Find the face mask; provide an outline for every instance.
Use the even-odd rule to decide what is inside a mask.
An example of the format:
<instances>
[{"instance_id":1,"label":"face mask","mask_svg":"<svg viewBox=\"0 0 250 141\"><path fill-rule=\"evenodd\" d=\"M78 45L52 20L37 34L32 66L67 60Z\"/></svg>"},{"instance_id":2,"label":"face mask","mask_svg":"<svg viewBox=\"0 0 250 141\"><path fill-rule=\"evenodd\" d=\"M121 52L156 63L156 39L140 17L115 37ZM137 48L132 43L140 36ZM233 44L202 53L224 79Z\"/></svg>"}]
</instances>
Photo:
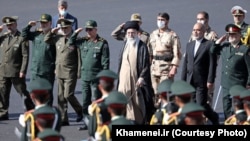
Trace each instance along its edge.
<instances>
[{"instance_id":1,"label":"face mask","mask_svg":"<svg viewBox=\"0 0 250 141\"><path fill-rule=\"evenodd\" d=\"M65 10L61 10L59 11L60 15L65 17L67 13L67 11Z\"/></svg>"},{"instance_id":2,"label":"face mask","mask_svg":"<svg viewBox=\"0 0 250 141\"><path fill-rule=\"evenodd\" d=\"M161 29L165 27L165 21L162 21L158 20L157 23L158 28L160 28Z\"/></svg>"},{"instance_id":3,"label":"face mask","mask_svg":"<svg viewBox=\"0 0 250 141\"><path fill-rule=\"evenodd\" d=\"M205 24L205 21L203 20L197 20L197 23Z\"/></svg>"}]
</instances>

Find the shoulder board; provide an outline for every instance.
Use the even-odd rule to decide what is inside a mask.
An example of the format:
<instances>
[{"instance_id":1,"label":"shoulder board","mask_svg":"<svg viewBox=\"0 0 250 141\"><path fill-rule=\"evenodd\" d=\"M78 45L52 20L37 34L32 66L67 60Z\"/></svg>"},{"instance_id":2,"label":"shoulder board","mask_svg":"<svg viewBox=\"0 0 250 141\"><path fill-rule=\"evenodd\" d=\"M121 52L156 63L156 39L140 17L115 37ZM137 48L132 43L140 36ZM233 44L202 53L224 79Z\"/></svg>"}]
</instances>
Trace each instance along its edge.
<instances>
[{"instance_id":1,"label":"shoulder board","mask_svg":"<svg viewBox=\"0 0 250 141\"><path fill-rule=\"evenodd\" d=\"M81 38L87 40L90 38L86 36L85 36Z\"/></svg>"},{"instance_id":2,"label":"shoulder board","mask_svg":"<svg viewBox=\"0 0 250 141\"><path fill-rule=\"evenodd\" d=\"M147 35L148 35L150 34L146 32L144 31L143 30L142 34Z\"/></svg>"},{"instance_id":3,"label":"shoulder board","mask_svg":"<svg viewBox=\"0 0 250 141\"><path fill-rule=\"evenodd\" d=\"M105 41L105 39L101 37L100 36L98 40L101 41Z\"/></svg>"},{"instance_id":4,"label":"shoulder board","mask_svg":"<svg viewBox=\"0 0 250 141\"><path fill-rule=\"evenodd\" d=\"M8 35L9 33L10 32L6 32L2 35Z\"/></svg>"}]
</instances>

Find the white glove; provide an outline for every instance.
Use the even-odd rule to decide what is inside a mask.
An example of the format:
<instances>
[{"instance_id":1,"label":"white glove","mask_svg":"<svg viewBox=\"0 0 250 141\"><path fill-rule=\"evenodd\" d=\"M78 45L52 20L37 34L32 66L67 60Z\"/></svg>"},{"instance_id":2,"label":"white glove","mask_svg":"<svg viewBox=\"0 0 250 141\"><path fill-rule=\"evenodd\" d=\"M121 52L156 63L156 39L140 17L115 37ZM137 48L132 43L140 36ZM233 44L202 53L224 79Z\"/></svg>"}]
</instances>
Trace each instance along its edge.
<instances>
[{"instance_id":1,"label":"white glove","mask_svg":"<svg viewBox=\"0 0 250 141\"><path fill-rule=\"evenodd\" d=\"M92 104L91 103L88 107L88 112L90 116L93 116Z\"/></svg>"},{"instance_id":2,"label":"white glove","mask_svg":"<svg viewBox=\"0 0 250 141\"><path fill-rule=\"evenodd\" d=\"M140 87L144 84L145 84L144 80L141 76L137 81L136 85Z\"/></svg>"},{"instance_id":3,"label":"white glove","mask_svg":"<svg viewBox=\"0 0 250 141\"><path fill-rule=\"evenodd\" d=\"M97 141L101 141L102 139L101 135L97 132L95 132L95 140Z\"/></svg>"},{"instance_id":4,"label":"white glove","mask_svg":"<svg viewBox=\"0 0 250 141\"><path fill-rule=\"evenodd\" d=\"M23 127L27 126L26 125L24 119L25 119L24 114L20 114L19 119L19 124Z\"/></svg>"}]
</instances>

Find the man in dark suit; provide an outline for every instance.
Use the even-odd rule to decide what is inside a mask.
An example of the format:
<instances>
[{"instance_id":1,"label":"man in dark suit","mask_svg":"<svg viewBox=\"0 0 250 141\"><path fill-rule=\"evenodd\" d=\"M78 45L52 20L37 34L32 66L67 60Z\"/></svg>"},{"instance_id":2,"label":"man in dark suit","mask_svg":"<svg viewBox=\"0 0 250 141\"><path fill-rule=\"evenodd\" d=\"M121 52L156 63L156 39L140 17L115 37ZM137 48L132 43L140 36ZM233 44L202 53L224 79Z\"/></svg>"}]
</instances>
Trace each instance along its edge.
<instances>
[{"instance_id":1,"label":"man in dark suit","mask_svg":"<svg viewBox=\"0 0 250 141\"><path fill-rule=\"evenodd\" d=\"M218 124L218 114L213 111L211 107L207 104L207 100L208 96L207 93L208 89L213 87L214 82L216 73L216 60L217 62L216 56L210 53L210 48L213 44L212 41L208 41L208 40L204 38L205 29L204 25L200 23L196 23L193 28L192 35L195 40L188 43L186 49L186 54L184 58L183 67L181 78L191 84L196 90L195 94L193 96L193 100L204 107L205 108L205 112L204 113L206 117L208 117L213 124Z\"/></svg>"},{"instance_id":2,"label":"man in dark suit","mask_svg":"<svg viewBox=\"0 0 250 141\"><path fill-rule=\"evenodd\" d=\"M25 80L28 64L29 56L29 45L28 41L23 39L20 32L17 28L17 21L18 17L16 16L12 16L10 17L3 17L2 21L4 25L5 24L8 31L2 35L0 37L0 120L8 120L9 118L8 112L10 95L12 84L13 84L16 90L20 95L25 97L24 103L26 107L26 111L34 108L34 104L30 98L29 93L26 89L26 85ZM0 32L3 30L3 26L0 27Z\"/></svg>"}]
</instances>

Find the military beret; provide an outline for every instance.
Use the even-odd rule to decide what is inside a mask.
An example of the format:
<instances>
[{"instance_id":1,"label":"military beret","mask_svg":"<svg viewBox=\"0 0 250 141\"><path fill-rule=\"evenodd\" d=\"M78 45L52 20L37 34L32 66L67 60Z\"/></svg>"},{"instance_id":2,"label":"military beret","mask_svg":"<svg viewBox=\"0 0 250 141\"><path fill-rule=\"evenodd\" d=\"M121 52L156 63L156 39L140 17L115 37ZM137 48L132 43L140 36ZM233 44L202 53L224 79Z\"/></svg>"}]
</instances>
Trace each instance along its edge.
<instances>
[{"instance_id":1,"label":"military beret","mask_svg":"<svg viewBox=\"0 0 250 141\"><path fill-rule=\"evenodd\" d=\"M109 106L111 105L118 106L118 107L126 105L128 101L127 102L127 97L122 93L118 91L114 90L115 91L110 92L107 98L106 97L104 104L105 102L105 105Z\"/></svg>"},{"instance_id":2,"label":"military beret","mask_svg":"<svg viewBox=\"0 0 250 141\"><path fill-rule=\"evenodd\" d=\"M250 90L247 89L245 90L244 91L240 93L240 98L246 100L250 101Z\"/></svg>"},{"instance_id":3,"label":"military beret","mask_svg":"<svg viewBox=\"0 0 250 141\"><path fill-rule=\"evenodd\" d=\"M181 80L177 80L173 82L171 86L171 91L172 95L182 95L191 94L195 92L195 88L191 85L185 81Z\"/></svg>"},{"instance_id":4,"label":"military beret","mask_svg":"<svg viewBox=\"0 0 250 141\"><path fill-rule=\"evenodd\" d=\"M138 22L134 21L127 21L124 26L124 30L126 31L128 29L134 29L138 31L139 30L139 26Z\"/></svg>"},{"instance_id":5,"label":"military beret","mask_svg":"<svg viewBox=\"0 0 250 141\"><path fill-rule=\"evenodd\" d=\"M60 141L65 138L57 131L49 128L47 128L45 129L41 132L38 133L37 138L38 138L44 141L46 140L47 141Z\"/></svg>"},{"instance_id":6,"label":"military beret","mask_svg":"<svg viewBox=\"0 0 250 141\"><path fill-rule=\"evenodd\" d=\"M4 17L2 18L2 22L7 25L10 24L14 23L18 20L18 16L11 16L9 17Z\"/></svg>"},{"instance_id":7,"label":"military beret","mask_svg":"<svg viewBox=\"0 0 250 141\"><path fill-rule=\"evenodd\" d=\"M242 92L247 89L241 85L235 85L231 87L229 91L229 94L234 97L239 97L241 92Z\"/></svg>"},{"instance_id":8,"label":"military beret","mask_svg":"<svg viewBox=\"0 0 250 141\"><path fill-rule=\"evenodd\" d=\"M42 14L39 20L41 22L47 22L52 21L52 19L51 15L47 14Z\"/></svg>"},{"instance_id":9,"label":"military beret","mask_svg":"<svg viewBox=\"0 0 250 141\"><path fill-rule=\"evenodd\" d=\"M173 80L170 79L166 79L164 80L158 85L157 90L157 94L161 94L159 93L165 92L170 93L171 92L171 88L170 90L171 86L172 82L173 84Z\"/></svg>"},{"instance_id":10,"label":"military beret","mask_svg":"<svg viewBox=\"0 0 250 141\"><path fill-rule=\"evenodd\" d=\"M85 28L93 28L97 27L97 22L93 20L88 20L85 24Z\"/></svg>"},{"instance_id":11,"label":"military beret","mask_svg":"<svg viewBox=\"0 0 250 141\"><path fill-rule=\"evenodd\" d=\"M63 27L61 28L66 27L67 27L72 25L73 21L74 20L68 19L61 18L63 19L59 19L57 22L58 25L59 23L60 27Z\"/></svg>"},{"instance_id":12,"label":"military beret","mask_svg":"<svg viewBox=\"0 0 250 141\"><path fill-rule=\"evenodd\" d=\"M193 102L188 102L190 103L185 104L182 109L181 112L181 114L192 115L198 115L203 113L204 109L201 105L198 104Z\"/></svg>"},{"instance_id":13,"label":"military beret","mask_svg":"<svg viewBox=\"0 0 250 141\"><path fill-rule=\"evenodd\" d=\"M129 20L133 21L137 21L141 22L141 15L138 13L134 13L131 15L131 19Z\"/></svg>"},{"instance_id":14,"label":"military beret","mask_svg":"<svg viewBox=\"0 0 250 141\"><path fill-rule=\"evenodd\" d=\"M51 83L47 80L43 78L36 78L38 79L31 80L31 81L29 85L29 91L31 92L35 90L48 90L52 89L52 87Z\"/></svg>"},{"instance_id":15,"label":"military beret","mask_svg":"<svg viewBox=\"0 0 250 141\"><path fill-rule=\"evenodd\" d=\"M240 28L237 26L233 24L228 24L225 28L226 32L229 33L241 33L241 28Z\"/></svg>"},{"instance_id":16,"label":"military beret","mask_svg":"<svg viewBox=\"0 0 250 141\"><path fill-rule=\"evenodd\" d=\"M58 6L67 6L68 4L66 0L59 0L58 2Z\"/></svg>"},{"instance_id":17,"label":"military beret","mask_svg":"<svg viewBox=\"0 0 250 141\"><path fill-rule=\"evenodd\" d=\"M243 9L241 6L235 5L237 6L232 7L231 11L232 15L243 15L248 12L246 11L248 10Z\"/></svg>"}]
</instances>

